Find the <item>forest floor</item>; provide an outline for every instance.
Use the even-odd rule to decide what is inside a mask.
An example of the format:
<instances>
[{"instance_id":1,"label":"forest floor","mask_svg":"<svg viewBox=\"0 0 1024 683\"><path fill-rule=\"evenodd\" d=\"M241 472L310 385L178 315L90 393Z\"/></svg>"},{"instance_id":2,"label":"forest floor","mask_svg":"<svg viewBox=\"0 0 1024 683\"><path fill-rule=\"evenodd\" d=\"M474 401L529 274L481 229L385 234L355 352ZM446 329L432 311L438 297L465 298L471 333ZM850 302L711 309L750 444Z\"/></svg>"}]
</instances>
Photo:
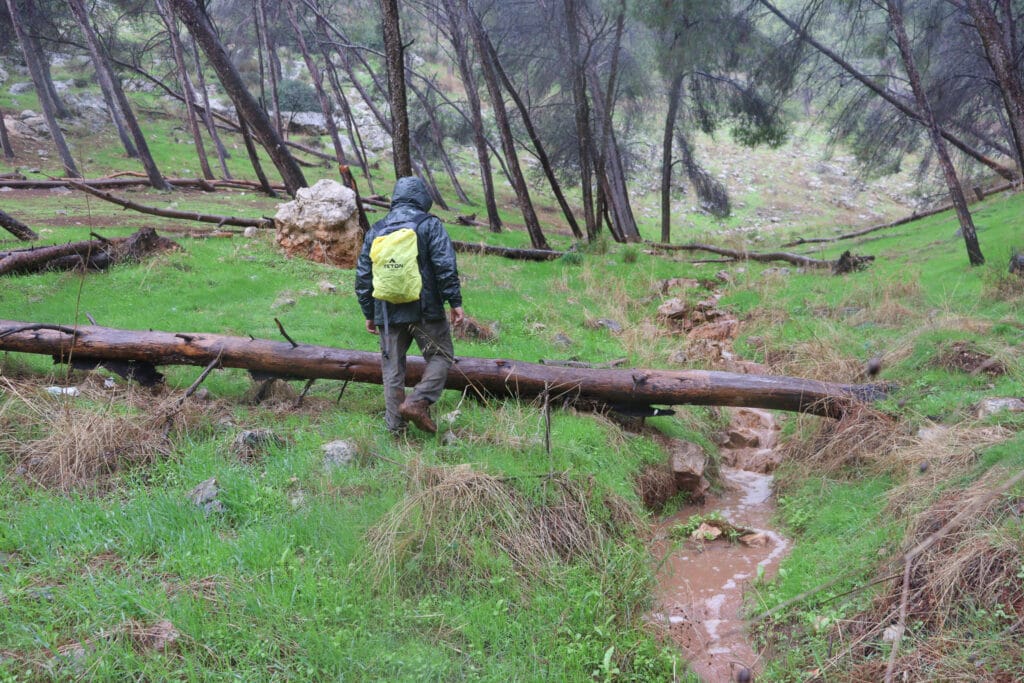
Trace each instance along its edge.
<instances>
[{"instance_id":1,"label":"forest floor","mask_svg":"<svg viewBox=\"0 0 1024 683\"><path fill-rule=\"evenodd\" d=\"M729 418L718 409L685 405L636 432L607 415L560 408L552 413L550 453L542 407L513 401L477 401L448 391L436 407L445 434L392 439L383 429L379 386L322 382L297 406L298 385L279 382L261 402L254 379L239 370L216 370L172 421L168 440L158 428L200 369L166 367L166 384L150 391L105 372L70 370L43 357L9 353L0 364L0 680L265 679L450 680L695 680L655 605L659 567L651 543L660 524L686 554L701 552L685 530L723 506ZM1005 268L1024 228L1024 198L1006 193L973 206L987 265L970 269L953 215L941 214L849 242L820 245L814 253L831 259L847 248L877 257L869 269L845 275L761 263L691 263L691 257L601 242L555 262L525 263L460 254L467 312L498 330L495 340L457 340L458 355L522 359L557 358L602 363L626 357L628 367L732 369L739 360L761 363L767 372L840 382L865 382L869 368L894 388L888 398L841 421L780 413L772 524L792 543L774 578L768 571L738 580L745 595L741 616L759 680L882 680L889 668L895 680L1017 680L1024 676L1024 486L1012 479L1024 466L1024 413L994 409L990 399L1024 397L1024 282ZM282 257L269 234L209 240L174 234L184 249L98 274L50 273L6 278L0 289L0 318L83 325L88 313L103 326L277 337L276 317L297 341L373 351L354 300L352 271ZM814 154L786 182L822 191L789 204L754 185L731 224L712 224L699 212L683 216L679 236L769 249L790 236L829 235L847 215L820 210L841 195L812 165L833 163ZM73 193L17 190L0 194L0 206L39 230L46 244L180 224L122 211ZM645 509L638 475L669 460L665 439L691 441L706 453L712 488L702 509L691 514L678 496L659 512ZM716 307L738 321L727 348L690 334L657 312L670 297L697 307L710 293L679 279L717 283ZM242 215L272 215L274 202L251 192L171 193L125 190L136 201ZM900 216L917 199L879 187L853 196L850 212L861 226ZM154 121L153 134L169 168L187 171L189 146L175 140L167 121ZM524 247L525 234L452 225L452 237ZM778 166L760 153L735 173L740 186ZM122 164L108 146L89 148L96 176ZM254 441L243 434L262 429L277 437ZM658 225L645 218L644 236L657 237Z\"/></svg>"}]
</instances>

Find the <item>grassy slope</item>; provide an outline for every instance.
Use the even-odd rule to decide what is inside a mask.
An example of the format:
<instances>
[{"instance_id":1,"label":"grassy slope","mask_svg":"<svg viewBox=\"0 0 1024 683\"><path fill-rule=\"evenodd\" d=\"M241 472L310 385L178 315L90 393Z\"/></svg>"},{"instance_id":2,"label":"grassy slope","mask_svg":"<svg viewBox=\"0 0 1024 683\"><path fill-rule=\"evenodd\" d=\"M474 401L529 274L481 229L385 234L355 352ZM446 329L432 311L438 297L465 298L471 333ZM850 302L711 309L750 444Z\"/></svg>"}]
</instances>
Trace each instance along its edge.
<instances>
[{"instance_id":1,"label":"grassy slope","mask_svg":"<svg viewBox=\"0 0 1024 683\"><path fill-rule=\"evenodd\" d=\"M560 469L637 505L631 478L641 465L664 457L653 444L589 417L555 413L552 456L543 451L543 422L535 409L499 404L481 406L445 395L439 413L458 408L462 439L448 446L414 435L408 444L391 444L381 431L379 388L350 386L340 407L331 404L338 387L315 387L311 409L287 416L242 404L250 380L240 372L222 370L205 383L237 427L219 430L212 417L177 438L173 457L121 477L114 492L99 496L49 494L8 475L0 489L0 553L0 601L6 612L0 631L0 674L6 677L89 675L100 680L144 676L275 678L343 677L354 679L586 679L595 676L667 678L675 661L640 624L648 585L645 551L634 539L607 543L596 561L546 566L542 580L524 580L483 540L474 548L477 565L463 575L427 578L413 565L396 585L374 586L364 532L406 494L406 463L416 459L435 465L469 462L488 472L529 481L536 474ZM871 356L885 359L883 377L902 387L885 406L912 427L930 418L957 425L983 395L1022 395L1020 289L998 296L1007 257L1021 236L1022 198L995 196L976 210L982 245L992 265L969 270L951 215L939 216L871 237L853 248L880 257L871 269L839 280L820 273L765 273L765 266L729 267L735 279L722 300L745 320L737 349L754 358L784 354L786 371L844 381ZM362 331L348 272L282 259L267 241L185 240L186 252L84 278L68 274L30 275L0 289L0 317L71 323L90 313L103 325L275 336L274 316L300 341L372 350L375 341ZM608 253L585 253L581 263L520 264L476 257L462 257L468 311L500 329L497 343L460 343L460 354L522 358L575 356L596 362L626 356L635 365L664 367L685 342L654 325L657 278L712 275L720 266L699 267L614 246ZM779 580L758 590L765 607L778 604L836 574L845 577L831 589L777 617L798 636L777 649L770 678L798 679L822 661L829 646L820 618L841 622L865 604L868 593L832 599L870 577L880 554L898 550L903 522L885 513L888 491L915 471L876 463L823 475L793 462L785 469L782 514L799 540ZM130 229L161 221L118 213L74 197L46 196L11 208L34 223L82 221L83 227L43 227L46 240L65 241L112 223ZM1003 358L1010 372L997 378L948 370L933 361L958 340ZM271 425L289 440L257 463L241 464L227 448L238 428ZM170 620L184 635L172 652L160 655L135 647L123 624ZM962 487L996 464L1021 465L1020 437L980 453L976 465L938 487ZM359 465L328 474L321 467L320 443L333 438L354 438L365 454ZM228 212L269 211L266 200L249 195L171 198L172 202ZM207 518L187 500L188 490L211 475L218 479L227 513ZM0 396L0 434L24 434L19 405L9 385ZM50 382L75 381L40 358L6 358L4 372L54 373ZM700 439L712 420L703 409L690 409L665 428ZM157 148L170 169L188 169L188 145L163 145L157 132ZM194 379L197 369L168 368L170 386L180 390ZM627 326L619 336L586 325L603 316ZM85 658L54 656L60 646L87 642ZM93 411L121 411L125 396L93 402ZM476 229L455 227L457 239L493 239ZM790 418L786 432L796 439L810 427ZM1018 433L1022 420L1005 416L990 419ZM316 284L325 278L338 286L338 295L321 294ZM521 231L494 239L503 244L525 244ZM1003 625L976 620L989 636ZM155 204L165 195L136 194Z\"/></svg>"}]
</instances>

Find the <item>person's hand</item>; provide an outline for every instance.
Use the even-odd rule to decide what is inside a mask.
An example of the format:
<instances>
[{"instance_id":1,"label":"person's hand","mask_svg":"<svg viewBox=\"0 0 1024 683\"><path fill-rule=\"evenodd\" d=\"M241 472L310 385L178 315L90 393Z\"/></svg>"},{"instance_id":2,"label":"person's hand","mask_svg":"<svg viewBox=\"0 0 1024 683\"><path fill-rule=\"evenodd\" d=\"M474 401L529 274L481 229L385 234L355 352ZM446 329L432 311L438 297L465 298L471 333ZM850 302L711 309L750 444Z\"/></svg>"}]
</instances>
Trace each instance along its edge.
<instances>
[{"instance_id":1,"label":"person's hand","mask_svg":"<svg viewBox=\"0 0 1024 683\"><path fill-rule=\"evenodd\" d=\"M465 319L465 315L462 307L453 307L450 311L450 319L452 327L456 327L462 323Z\"/></svg>"},{"instance_id":2,"label":"person's hand","mask_svg":"<svg viewBox=\"0 0 1024 683\"><path fill-rule=\"evenodd\" d=\"M371 318L366 321L366 330L371 334L375 335L379 334L377 327L375 323Z\"/></svg>"}]
</instances>

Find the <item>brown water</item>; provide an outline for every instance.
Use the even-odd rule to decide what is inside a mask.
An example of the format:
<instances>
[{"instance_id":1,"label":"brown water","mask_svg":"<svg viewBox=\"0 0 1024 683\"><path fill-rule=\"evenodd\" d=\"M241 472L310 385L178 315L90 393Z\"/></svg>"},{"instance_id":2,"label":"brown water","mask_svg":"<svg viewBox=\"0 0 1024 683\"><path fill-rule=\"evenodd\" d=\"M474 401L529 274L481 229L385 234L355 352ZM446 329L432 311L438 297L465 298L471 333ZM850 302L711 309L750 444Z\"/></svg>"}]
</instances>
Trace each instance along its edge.
<instances>
[{"instance_id":1,"label":"brown water","mask_svg":"<svg viewBox=\"0 0 1024 683\"><path fill-rule=\"evenodd\" d=\"M653 618L666 624L673 638L682 648L691 668L702 680L714 683L737 680L744 669L753 674L761 669L759 658L747 639L741 615L745 592L761 572L767 578L772 577L789 546L788 541L769 528L774 509L771 475L725 466L722 473L726 489L721 496L709 496L703 505L687 507L672 517L659 521L655 529L654 551L659 559L667 555L658 572L657 608ZM750 545L723 540L703 541L688 540L674 546L668 535L670 528L696 514L706 515L715 511L734 525L754 530L759 534ZM733 448L728 444L722 448L725 461L745 465L744 452L760 455L749 462L762 461L766 447L775 448L778 428L768 412L743 410L733 412L733 424L757 433L758 439Z\"/></svg>"}]
</instances>

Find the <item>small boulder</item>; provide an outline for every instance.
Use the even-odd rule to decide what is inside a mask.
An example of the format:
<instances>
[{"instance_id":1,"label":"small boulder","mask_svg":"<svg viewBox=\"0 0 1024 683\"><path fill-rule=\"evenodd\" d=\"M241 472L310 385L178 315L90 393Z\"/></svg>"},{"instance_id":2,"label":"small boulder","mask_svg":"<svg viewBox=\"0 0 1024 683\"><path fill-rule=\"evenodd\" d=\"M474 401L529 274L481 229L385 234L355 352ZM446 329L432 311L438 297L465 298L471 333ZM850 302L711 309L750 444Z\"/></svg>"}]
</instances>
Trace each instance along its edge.
<instances>
[{"instance_id":1,"label":"small boulder","mask_svg":"<svg viewBox=\"0 0 1024 683\"><path fill-rule=\"evenodd\" d=\"M283 440L270 429L263 428L252 430L243 430L236 437L232 445L233 450L237 456L243 459L250 459L264 452L271 447L279 447L283 446Z\"/></svg>"},{"instance_id":2,"label":"small boulder","mask_svg":"<svg viewBox=\"0 0 1024 683\"><path fill-rule=\"evenodd\" d=\"M326 443L321 447L324 452L323 463L323 467L326 472L330 472L341 467L350 465L354 462L358 455L358 447L353 442L345 440L337 440Z\"/></svg>"},{"instance_id":3,"label":"small boulder","mask_svg":"<svg viewBox=\"0 0 1024 683\"><path fill-rule=\"evenodd\" d=\"M193 504L202 507L215 500L219 490L216 479L211 478L200 483L190 492L189 497Z\"/></svg>"},{"instance_id":4,"label":"small boulder","mask_svg":"<svg viewBox=\"0 0 1024 683\"><path fill-rule=\"evenodd\" d=\"M355 192L338 182L327 179L322 179L311 187L298 189L295 200L280 205L274 218L276 230L275 241L289 255L346 268L354 268L362 247L363 234L357 217Z\"/></svg>"},{"instance_id":5,"label":"small boulder","mask_svg":"<svg viewBox=\"0 0 1024 683\"><path fill-rule=\"evenodd\" d=\"M754 532L756 533L747 534L740 537L739 541L743 544L749 547L764 547L768 545L769 541L769 537L764 532Z\"/></svg>"},{"instance_id":6,"label":"small boulder","mask_svg":"<svg viewBox=\"0 0 1024 683\"><path fill-rule=\"evenodd\" d=\"M995 398L987 398L980 401L976 409L976 414L979 419L982 419L1003 411L1014 413L1024 412L1024 399L1015 397L999 397Z\"/></svg>"}]
</instances>

